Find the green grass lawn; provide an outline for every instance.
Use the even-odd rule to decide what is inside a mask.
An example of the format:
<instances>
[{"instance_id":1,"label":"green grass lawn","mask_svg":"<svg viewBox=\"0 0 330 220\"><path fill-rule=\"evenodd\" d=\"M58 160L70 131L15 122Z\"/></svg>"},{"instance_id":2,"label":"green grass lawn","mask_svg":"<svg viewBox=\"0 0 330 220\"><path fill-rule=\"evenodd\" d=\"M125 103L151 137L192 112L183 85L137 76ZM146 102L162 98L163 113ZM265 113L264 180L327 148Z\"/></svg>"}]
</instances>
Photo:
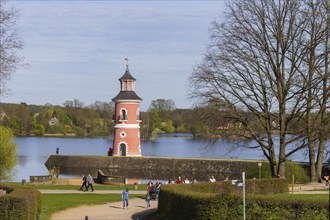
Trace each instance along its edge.
<instances>
[{"instance_id":1,"label":"green grass lawn","mask_svg":"<svg viewBox=\"0 0 330 220\"><path fill-rule=\"evenodd\" d=\"M53 185L49 184L51 185L31 185L27 186L30 188L37 189L43 189L62 190L76 190L80 189L80 186L70 185ZM132 184L114 185L101 185L95 184L94 186L94 190L123 190L127 188L130 190L134 190L135 188L136 187ZM147 190L147 185L145 184L141 184L143 185L137 185L137 190Z\"/></svg>"},{"instance_id":2,"label":"green grass lawn","mask_svg":"<svg viewBox=\"0 0 330 220\"><path fill-rule=\"evenodd\" d=\"M105 203L121 201L121 195L115 194L41 194L42 203L40 219L45 220L49 220L52 214L66 209L71 208L77 207L83 205L92 205L105 204ZM130 199L137 197L139 195L130 195Z\"/></svg>"},{"instance_id":3,"label":"green grass lawn","mask_svg":"<svg viewBox=\"0 0 330 220\"><path fill-rule=\"evenodd\" d=\"M80 186L76 185L65 185L45 184L36 184L36 185L28 183L26 183L26 187L34 189L42 189L61 190L76 190L80 189ZM94 186L94 190L123 190L127 188L130 190L134 190L135 188L136 187L132 184L123 184L107 185L95 184ZM137 190L147 190L147 184L138 184L137 186ZM7 184L10 185L22 185L21 183L17 182L10 182L6 183L0 183L3 185Z\"/></svg>"}]
</instances>

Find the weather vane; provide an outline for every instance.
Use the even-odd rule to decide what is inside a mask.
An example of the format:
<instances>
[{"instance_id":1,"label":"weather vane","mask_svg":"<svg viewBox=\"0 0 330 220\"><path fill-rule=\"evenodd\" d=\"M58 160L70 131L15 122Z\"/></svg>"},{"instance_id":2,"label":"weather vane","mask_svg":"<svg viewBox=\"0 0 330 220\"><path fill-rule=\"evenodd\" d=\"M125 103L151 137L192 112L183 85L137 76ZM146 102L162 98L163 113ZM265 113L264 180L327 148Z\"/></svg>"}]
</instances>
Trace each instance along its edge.
<instances>
[{"instance_id":1,"label":"weather vane","mask_svg":"<svg viewBox=\"0 0 330 220\"><path fill-rule=\"evenodd\" d=\"M129 60L127 56L126 58L123 59L127 61L126 67L128 68L129 64L128 66L128 60Z\"/></svg>"}]
</instances>

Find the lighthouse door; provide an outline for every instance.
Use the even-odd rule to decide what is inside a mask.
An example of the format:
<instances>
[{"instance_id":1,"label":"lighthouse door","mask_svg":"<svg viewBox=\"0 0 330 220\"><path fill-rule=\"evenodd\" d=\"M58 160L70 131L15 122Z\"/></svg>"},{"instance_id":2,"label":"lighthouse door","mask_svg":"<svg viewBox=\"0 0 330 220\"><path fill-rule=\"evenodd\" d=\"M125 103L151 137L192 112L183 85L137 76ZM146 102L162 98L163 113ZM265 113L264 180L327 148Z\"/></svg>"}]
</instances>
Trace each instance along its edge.
<instances>
[{"instance_id":1,"label":"lighthouse door","mask_svg":"<svg viewBox=\"0 0 330 220\"><path fill-rule=\"evenodd\" d=\"M120 150L119 155L122 156L126 156L126 145L123 143L121 143L120 146Z\"/></svg>"}]
</instances>

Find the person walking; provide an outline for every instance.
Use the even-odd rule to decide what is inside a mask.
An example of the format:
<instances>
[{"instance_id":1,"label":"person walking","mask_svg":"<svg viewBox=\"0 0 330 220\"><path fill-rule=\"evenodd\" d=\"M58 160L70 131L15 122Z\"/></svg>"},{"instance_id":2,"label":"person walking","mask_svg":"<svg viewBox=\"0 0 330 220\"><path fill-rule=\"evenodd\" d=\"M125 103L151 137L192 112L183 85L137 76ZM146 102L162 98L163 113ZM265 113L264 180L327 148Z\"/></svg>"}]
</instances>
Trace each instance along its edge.
<instances>
[{"instance_id":1,"label":"person walking","mask_svg":"<svg viewBox=\"0 0 330 220\"><path fill-rule=\"evenodd\" d=\"M153 188L153 184L152 181L149 181L147 185L147 191L150 192L151 192Z\"/></svg>"},{"instance_id":2,"label":"person walking","mask_svg":"<svg viewBox=\"0 0 330 220\"><path fill-rule=\"evenodd\" d=\"M80 191L83 191L81 190L85 191L88 191L87 180L87 176L85 175L83 175L83 179L82 177L83 182L80 188ZM85 190L84 190L83 189L84 186L85 188Z\"/></svg>"},{"instance_id":3,"label":"person walking","mask_svg":"<svg viewBox=\"0 0 330 220\"><path fill-rule=\"evenodd\" d=\"M155 195L155 200L157 201L158 200L160 191L160 188L162 184L157 178L156 182Z\"/></svg>"},{"instance_id":4,"label":"person walking","mask_svg":"<svg viewBox=\"0 0 330 220\"><path fill-rule=\"evenodd\" d=\"M150 202L151 198L149 190L146 195L145 202L146 200L146 206L147 208L150 207Z\"/></svg>"},{"instance_id":5,"label":"person walking","mask_svg":"<svg viewBox=\"0 0 330 220\"><path fill-rule=\"evenodd\" d=\"M325 182L325 188L329 188L329 176L324 176Z\"/></svg>"},{"instance_id":6,"label":"person walking","mask_svg":"<svg viewBox=\"0 0 330 220\"><path fill-rule=\"evenodd\" d=\"M129 206L128 203L129 195L128 188L126 188L122 193L123 207L123 209L127 208L128 210Z\"/></svg>"},{"instance_id":7,"label":"person walking","mask_svg":"<svg viewBox=\"0 0 330 220\"><path fill-rule=\"evenodd\" d=\"M87 192L89 189L90 186L92 190L92 193L94 191L93 186L93 179L91 175L89 174L88 173L87 180L88 183Z\"/></svg>"}]
</instances>

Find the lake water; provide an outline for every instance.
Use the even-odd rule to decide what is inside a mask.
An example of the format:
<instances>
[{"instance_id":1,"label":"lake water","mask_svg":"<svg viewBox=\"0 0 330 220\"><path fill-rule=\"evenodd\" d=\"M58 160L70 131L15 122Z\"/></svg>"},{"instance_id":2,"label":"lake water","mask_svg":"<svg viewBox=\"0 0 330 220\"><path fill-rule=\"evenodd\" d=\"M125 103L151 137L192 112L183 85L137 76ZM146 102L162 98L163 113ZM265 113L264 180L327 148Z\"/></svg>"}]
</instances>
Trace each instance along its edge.
<instances>
[{"instance_id":1,"label":"lake water","mask_svg":"<svg viewBox=\"0 0 330 220\"><path fill-rule=\"evenodd\" d=\"M112 144L112 138L59 138L23 137L19 137L14 139L17 144L17 157L16 174L13 178L14 181L20 181L23 179L29 180L29 176L34 175L48 175L48 171L44 164L50 155L55 154L57 147L61 155L107 155L107 151ZM260 150L256 149L247 149L239 146L254 146L256 143L249 141L236 141L223 139L214 144L206 140L195 140L191 136L176 134L169 136L161 136L155 141L141 141L142 155L147 156L172 157L203 158L229 158L252 159L265 159ZM308 156L302 151L293 155L290 159L297 161L308 161Z\"/></svg>"}]
</instances>

